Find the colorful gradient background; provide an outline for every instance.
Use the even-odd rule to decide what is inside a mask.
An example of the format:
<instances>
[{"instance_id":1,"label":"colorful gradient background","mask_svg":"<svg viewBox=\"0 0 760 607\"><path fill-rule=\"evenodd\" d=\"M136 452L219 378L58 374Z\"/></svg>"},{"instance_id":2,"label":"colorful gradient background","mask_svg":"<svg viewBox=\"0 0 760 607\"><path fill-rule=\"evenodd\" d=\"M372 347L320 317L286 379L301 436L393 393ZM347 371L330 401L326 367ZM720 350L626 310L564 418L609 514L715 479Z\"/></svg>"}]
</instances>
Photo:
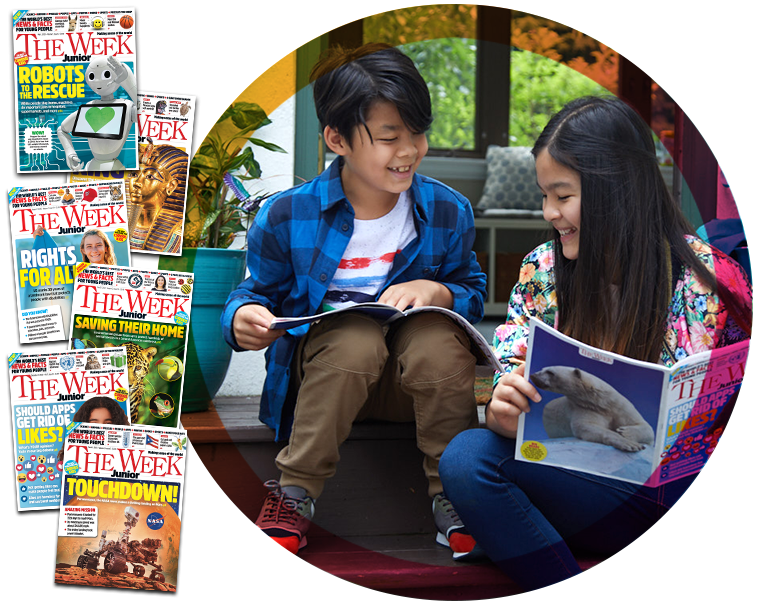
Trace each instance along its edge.
<instances>
[{"instance_id":1,"label":"colorful gradient background","mask_svg":"<svg viewBox=\"0 0 760 607\"><path fill-rule=\"evenodd\" d=\"M751 217L752 5L520 5L514 7L564 23L600 40L632 60L664 87L697 125L721 164L745 221ZM751 393L749 376L719 449L687 494L663 520L626 550L572 580L514 598L540 600L669 600L751 600ZM334 28L362 17L398 8L403 5L157 5L156 22L156 82L202 82L204 137L227 106L242 93L251 93L268 114L295 91L286 90L295 66L291 54L301 45ZM351 585L318 570L273 545L226 498L197 459L193 457L192 593L194 599L310 600L378 600L399 598Z\"/></svg>"}]
</instances>

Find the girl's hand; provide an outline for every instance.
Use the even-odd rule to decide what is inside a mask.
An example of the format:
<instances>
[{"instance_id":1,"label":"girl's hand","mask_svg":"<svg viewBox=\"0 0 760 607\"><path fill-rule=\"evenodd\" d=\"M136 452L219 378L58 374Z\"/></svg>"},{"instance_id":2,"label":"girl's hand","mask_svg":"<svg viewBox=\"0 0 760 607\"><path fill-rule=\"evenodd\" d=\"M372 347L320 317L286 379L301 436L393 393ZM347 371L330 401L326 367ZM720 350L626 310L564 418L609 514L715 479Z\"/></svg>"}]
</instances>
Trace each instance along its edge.
<instances>
[{"instance_id":1,"label":"girl's hand","mask_svg":"<svg viewBox=\"0 0 760 607\"><path fill-rule=\"evenodd\" d=\"M502 376L494 390L491 401L486 410L486 423L487 427L498 434L511 438L516 436L519 414L530 412L530 402L540 402L541 396L537 390L524 376L525 364L523 363L514 371Z\"/></svg>"}]
</instances>

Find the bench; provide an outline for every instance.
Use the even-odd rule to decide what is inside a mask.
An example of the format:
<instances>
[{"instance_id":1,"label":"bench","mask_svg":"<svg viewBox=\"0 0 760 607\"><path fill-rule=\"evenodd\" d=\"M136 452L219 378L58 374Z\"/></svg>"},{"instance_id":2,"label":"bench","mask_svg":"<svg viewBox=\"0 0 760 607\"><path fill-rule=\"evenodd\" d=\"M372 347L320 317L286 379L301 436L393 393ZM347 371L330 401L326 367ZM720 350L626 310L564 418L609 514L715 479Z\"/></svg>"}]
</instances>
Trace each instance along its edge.
<instances>
[{"instance_id":1,"label":"bench","mask_svg":"<svg viewBox=\"0 0 760 607\"><path fill-rule=\"evenodd\" d=\"M413 598L457 600L494 598L520 593L520 588L490 562L454 563L449 550L435 544L431 505L421 464L422 456L416 447L413 424L402 424L367 422L355 426L341 449L341 462L335 477L328 482L318 504L307 547L299 552L299 557L324 571L367 588ZM274 432L258 421L258 397L216 398L208 412L182 413L182 424L203 463L235 505L254 523L266 495L262 481L280 476L273 462L282 445L274 442ZM580 565L585 569L596 563L594 559L583 559Z\"/></svg>"}]
</instances>

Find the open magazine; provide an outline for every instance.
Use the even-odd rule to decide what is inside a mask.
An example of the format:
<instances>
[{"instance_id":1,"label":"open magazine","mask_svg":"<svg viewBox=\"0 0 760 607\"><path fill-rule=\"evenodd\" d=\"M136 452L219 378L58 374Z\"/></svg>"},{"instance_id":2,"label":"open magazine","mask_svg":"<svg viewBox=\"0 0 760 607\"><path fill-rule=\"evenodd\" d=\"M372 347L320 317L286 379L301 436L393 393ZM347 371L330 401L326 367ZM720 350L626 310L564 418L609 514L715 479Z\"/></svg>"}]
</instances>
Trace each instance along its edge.
<instances>
[{"instance_id":1,"label":"open magazine","mask_svg":"<svg viewBox=\"0 0 760 607\"><path fill-rule=\"evenodd\" d=\"M542 394L541 403L531 403L531 411L520 416L517 435L516 459L581 471L634 483L656 486L699 472L713 451L724 428L727 416L719 415L737 396L745 370L749 341L690 356L671 367L639 361L587 346L561 333L532 317L525 374Z\"/></svg>"},{"instance_id":2,"label":"open magazine","mask_svg":"<svg viewBox=\"0 0 760 607\"><path fill-rule=\"evenodd\" d=\"M132 268L98 265L81 265L75 281L69 345L74 349L119 346L126 347L129 376L129 415L132 423L175 428L179 426L185 368L185 358L193 285L193 273L143 270Z\"/></svg>"},{"instance_id":3,"label":"open magazine","mask_svg":"<svg viewBox=\"0 0 760 607\"><path fill-rule=\"evenodd\" d=\"M137 169L135 53L135 9L94 8L86 10L48 9L17 10L13 14L14 90L16 116L17 172L61 172L87 170Z\"/></svg>"},{"instance_id":4,"label":"open magazine","mask_svg":"<svg viewBox=\"0 0 760 607\"><path fill-rule=\"evenodd\" d=\"M21 511L59 508L60 497L64 435L66 427L75 422L96 419L103 423L128 424L127 410L128 382L126 363L126 352L123 347L36 354L14 353L8 357L17 493L17 508Z\"/></svg>"},{"instance_id":5,"label":"open magazine","mask_svg":"<svg viewBox=\"0 0 760 607\"><path fill-rule=\"evenodd\" d=\"M490 366L496 371L504 372L503 366L490 345L479 331L466 319L452 310L436 306L423 306L412 308L402 311L393 306L376 302L354 304L338 309L330 310L316 315L300 317L277 317L270 324L269 329L289 329L304 325L313 323L330 316L350 311L369 315L385 325L417 313L434 312L442 314L453 320L465 330L469 337L478 357L479 362Z\"/></svg>"},{"instance_id":6,"label":"open magazine","mask_svg":"<svg viewBox=\"0 0 760 607\"><path fill-rule=\"evenodd\" d=\"M63 453L63 476L60 506L55 582L60 584L168 591L176 591L187 437L185 430L82 424L74 424L69 428Z\"/></svg>"},{"instance_id":7,"label":"open magazine","mask_svg":"<svg viewBox=\"0 0 760 607\"><path fill-rule=\"evenodd\" d=\"M18 329L21 343L58 341L67 339L65 331L69 324L76 267L83 261L129 265L130 260L123 179L67 185L30 188L13 188L9 193L9 207L17 299Z\"/></svg>"}]
</instances>

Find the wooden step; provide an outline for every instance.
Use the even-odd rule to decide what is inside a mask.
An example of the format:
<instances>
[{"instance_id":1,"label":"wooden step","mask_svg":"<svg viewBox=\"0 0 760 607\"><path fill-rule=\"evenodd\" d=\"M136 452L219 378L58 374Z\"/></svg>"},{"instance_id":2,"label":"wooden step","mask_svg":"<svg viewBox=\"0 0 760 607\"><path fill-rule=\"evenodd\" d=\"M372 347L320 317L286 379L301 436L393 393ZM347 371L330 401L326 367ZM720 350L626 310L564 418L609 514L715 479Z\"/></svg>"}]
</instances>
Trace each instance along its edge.
<instances>
[{"instance_id":1,"label":"wooden step","mask_svg":"<svg viewBox=\"0 0 760 607\"><path fill-rule=\"evenodd\" d=\"M208 411L197 413L181 413L182 424L194 444L209 443L248 443L257 442L274 443L275 432L258 420L260 396L252 397L225 397L215 399ZM354 425L349 440L379 440L389 438L414 439L414 425L410 423L389 423L369 421Z\"/></svg>"},{"instance_id":2,"label":"wooden step","mask_svg":"<svg viewBox=\"0 0 760 607\"><path fill-rule=\"evenodd\" d=\"M516 594L521 590L491 563L454 563L449 549L436 544L431 500L427 494L427 483L422 470L422 455L416 447L414 425L367 422L355 425L348 439L341 448L341 460L335 477L328 482L316 505L316 511L306 547L299 552L299 557L324 571L364 587L413 598L457 600L491 598ZM263 481L280 477L273 460L284 444L274 442L274 432L258 421L258 397L248 398L218 398L208 412L182 414L182 423L204 464L228 496L253 523L266 496ZM595 562L587 559L580 564L585 569Z\"/></svg>"},{"instance_id":3,"label":"wooden step","mask_svg":"<svg viewBox=\"0 0 760 607\"><path fill-rule=\"evenodd\" d=\"M321 569L345 580L367 588L405 597L436 600L474 600L503 597L521 593L522 589L489 561L474 563L454 563L449 549L436 545L431 534L424 536L425 544L421 546L419 536L370 537L365 539L363 547L320 530L311 530L308 544L299 554L302 559ZM598 561L582 559L578 561L583 570L590 568Z\"/></svg>"}]
</instances>

